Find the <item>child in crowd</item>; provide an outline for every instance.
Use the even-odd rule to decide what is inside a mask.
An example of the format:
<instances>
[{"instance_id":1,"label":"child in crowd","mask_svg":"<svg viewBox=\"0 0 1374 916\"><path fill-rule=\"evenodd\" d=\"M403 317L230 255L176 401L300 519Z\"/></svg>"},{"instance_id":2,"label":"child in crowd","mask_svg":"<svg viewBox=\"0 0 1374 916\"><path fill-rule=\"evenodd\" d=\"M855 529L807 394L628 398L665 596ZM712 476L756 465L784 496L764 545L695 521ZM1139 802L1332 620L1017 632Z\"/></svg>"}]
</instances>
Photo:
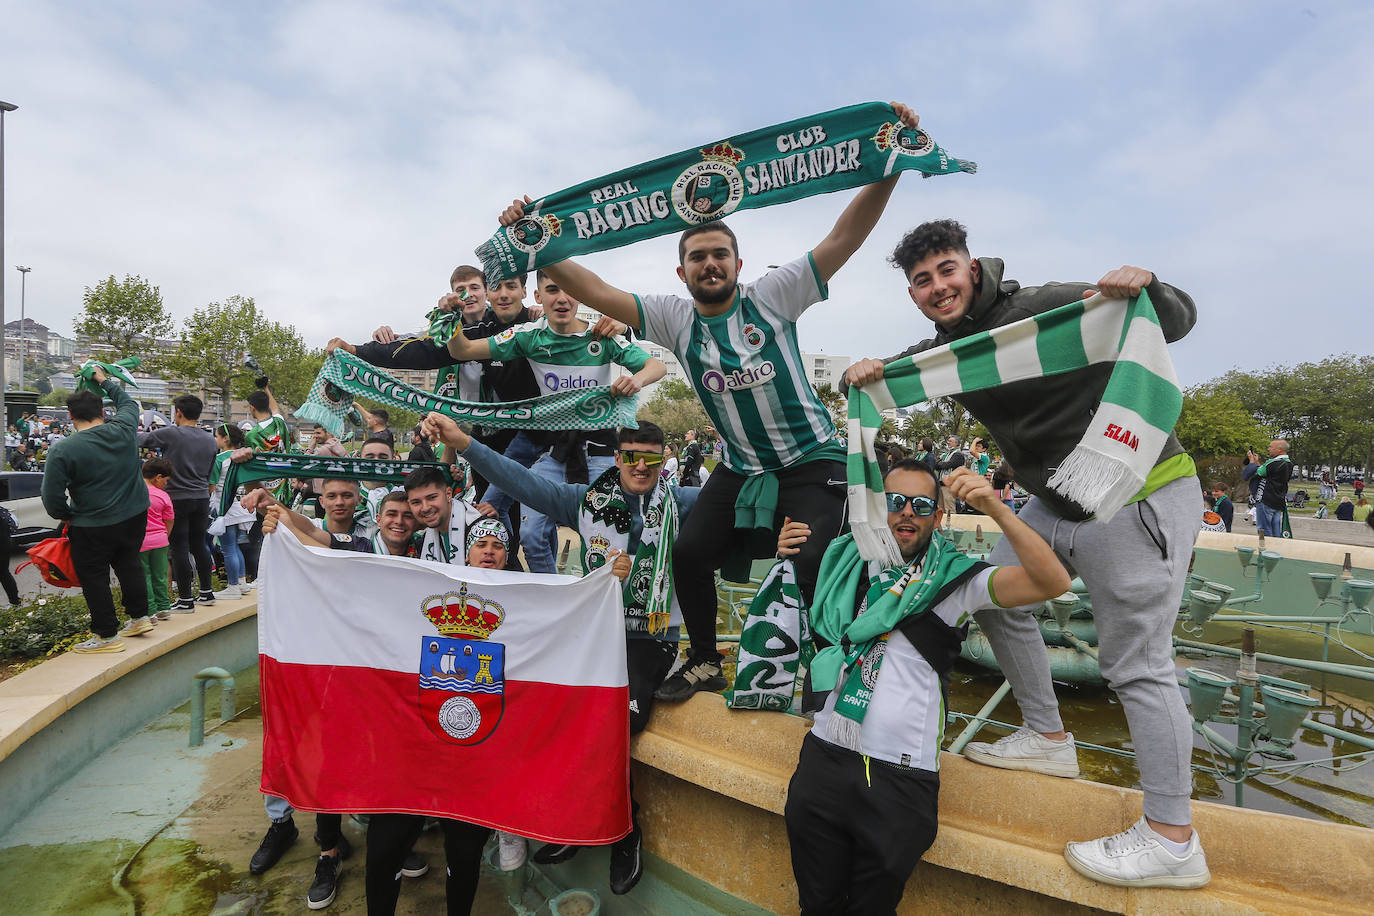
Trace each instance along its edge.
<instances>
[{"instance_id":1,"label":"child in crowd","mask_svg":"<svg viewBox=\"0 0 1374 916\"><path fill-rule=\"evenodd\" d=\"M169 563L169 537L174 521L174 510L170 497L164 492L172 474L171 462L163 458L152 458L143 463L141 472L148 490L150 504L147 515L147 527L140 554L148 591L149 616L158 620L168 620L172 614L168 585Z\"/></svg>"},{"instance_id":2,"label":"child in crowd","mask_svg":"<svg viewBox=\"0 0 1374 916\"><path fill-rule=\"evenodd\" d=\"M250 590L243 581L245 570L245 559L239 544L240 524L254 522L253 515L242 508L236 498L225 514L213 520L210 527L211 533L217 536L223 558L227 584L225 589L214 594L217 599L233 600L240 598ZM214 435L220 452L214 461L208 478L212 514L218 514L226 471L233 450L244 446L246 438L242 429L235 425L221 422L214 427Z\"/></svg>"}]
</instances>

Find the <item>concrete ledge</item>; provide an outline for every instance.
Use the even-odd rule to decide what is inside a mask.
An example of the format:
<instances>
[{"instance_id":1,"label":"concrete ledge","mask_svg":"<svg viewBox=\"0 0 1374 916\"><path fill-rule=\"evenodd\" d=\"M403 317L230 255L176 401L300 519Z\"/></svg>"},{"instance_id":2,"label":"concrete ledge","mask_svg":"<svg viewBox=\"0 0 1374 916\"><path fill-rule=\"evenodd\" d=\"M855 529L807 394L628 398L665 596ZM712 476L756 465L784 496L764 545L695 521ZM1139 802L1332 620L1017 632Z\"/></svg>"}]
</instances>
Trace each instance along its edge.
<instances>
[{"instance_id":1,"label":"concrete ledge","mask_svg":"<svg viewBox=\"0 0 1374 916\"><path fill-rule=\"evenodd\" d=\"M257 605L254 596L233 601L219 601L212 607L199 607L192 615L175 615L169 620L159 622L154 631L143 636L125 638L127 649L123 653L85 655L67 652L0 683L0 763L28 739L56 720L74 706L120 678L201 637L256 614Z\"/></svg>"},{"instance_id":2,"label":"concrete ledge","mask_svg":"<svg viewBox=\"0 0 1374 916\"><path fill-rule=\"evenodd\" d=\"M1194 802L1195 823L1203 839L1214 881L1201 891L1133 890L1100 885L1073 873L1061 855L1065 843L1119 832L1140 817L1139 791L984 767L947 753L942 756L940 834L908 887L900 913L929 912L932 892L954 893L967 904L971 881L982 911L1034 912L1051 902L1121 913L1368 913L1374 905L1374 831L1203 802ZM719 695L699 695L684 704L657 704L650 726L633 744L636 796L643 808L647 845L654 854L738 897L777 912L792 912L796 905L782 814L786 790L808 722L786 714L728 711ZM738 855L727 849L746 830Z\"/></svg>"}]
</instances>

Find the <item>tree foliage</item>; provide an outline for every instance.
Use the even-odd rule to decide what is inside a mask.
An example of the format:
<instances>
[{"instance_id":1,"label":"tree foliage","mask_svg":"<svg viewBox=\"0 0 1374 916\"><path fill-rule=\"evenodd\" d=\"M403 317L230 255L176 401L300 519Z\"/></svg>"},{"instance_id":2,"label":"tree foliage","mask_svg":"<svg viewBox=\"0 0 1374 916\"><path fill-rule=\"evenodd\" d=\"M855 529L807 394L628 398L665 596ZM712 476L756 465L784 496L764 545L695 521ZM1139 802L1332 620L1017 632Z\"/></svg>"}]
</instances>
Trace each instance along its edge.
<instances>
[{"instance_id":1,"label":"tree foliage","mask_svg":"<svg viewBox=\"0 0 1374 916\"><path fill-rule=\"evenodd\" d=\"M37 403L41 406L65 406L67 397L72 393L63 387L52 388L47 394L41 395Z\"/></svg>"},{"instance_id":2,"label":"tree foliage","mask_svg":"<svg viewBox=\"0 0 1374 916\"><path fill-rule=\"evenodd\" d=\"M690 385L678 379L665 379L657 384L653 397L639 408L637 415L638 419L650 421L660 426L669 442L680 441L688 429L695 429L700 434L710 422L703 407Z\"/></svg>"},{"instance_id":3,"label":"tree foliage","mask_svg":"<svg viewBox=\"0 0 1374 916\"><path fill-rule=\"evenodd\" d=\"M82 299L82 311L73 322L74 332L93 341L113 346L116 357L139 356L145 360L143 371L150 371L157 360L154 348L148 344L148 340L170 336L173 328L173 319L163 303L160 289L139 276L126 276L120 282L112 275L94 286L85 288Z\"/></svg>"},{"instance_id":4,"label":"tree foliage","mask_svg":"<svg viewBox=\"0 0 1374 916\"><path fill-rule=\"evenodd\" d=\"M1183 394L1183 406L1175 428L1175 433L1186 451L1198 462L1224 456L1242 456L1249 447L1259 449L1266 437L1263 429L1242 400L1232 391L1213 382L1187 389Z\"/></svg>"},{"instance_id":5,"label":"tree foliage","mask_svg":"<svg viewBox=\"0 0 1374 916\"><path fill-rule=\"evenodd\" d=\"M178 347L168 362L168 370L186 380L200 380L207 395L219 401L220 416L229 416L231 399L245 397L253 390L255 374L244 366L244 358L251 353L269 378L273 393L284 408L302 403L323 360L321 352L308 350L294 327L267 320L259 311L252 298L235 295L196 310L185 322Z\"/></svg>"}]
</instances>

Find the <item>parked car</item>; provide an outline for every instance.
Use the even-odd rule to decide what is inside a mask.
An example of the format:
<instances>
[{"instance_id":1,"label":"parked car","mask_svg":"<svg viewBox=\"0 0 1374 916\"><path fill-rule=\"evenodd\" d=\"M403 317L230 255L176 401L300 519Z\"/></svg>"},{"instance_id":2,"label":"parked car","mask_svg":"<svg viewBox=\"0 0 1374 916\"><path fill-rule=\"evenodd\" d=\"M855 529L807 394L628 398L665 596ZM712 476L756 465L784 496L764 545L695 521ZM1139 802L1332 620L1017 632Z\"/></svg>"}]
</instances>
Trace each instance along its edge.
<instances>
[{"instance_id":1,"label":"parked car","mask_svg":"<svg viewBox=\"0 0 1374 916\"><path fill-rule=\"evenodd\" d=\"M48 515L41 502L40 492L43 476L41 472L0 471L0 502L15 515L19 528L18 533L11 539L14 547L27 546L49 537L55 536L59 523Z\"/></svg>"}]
</instances>

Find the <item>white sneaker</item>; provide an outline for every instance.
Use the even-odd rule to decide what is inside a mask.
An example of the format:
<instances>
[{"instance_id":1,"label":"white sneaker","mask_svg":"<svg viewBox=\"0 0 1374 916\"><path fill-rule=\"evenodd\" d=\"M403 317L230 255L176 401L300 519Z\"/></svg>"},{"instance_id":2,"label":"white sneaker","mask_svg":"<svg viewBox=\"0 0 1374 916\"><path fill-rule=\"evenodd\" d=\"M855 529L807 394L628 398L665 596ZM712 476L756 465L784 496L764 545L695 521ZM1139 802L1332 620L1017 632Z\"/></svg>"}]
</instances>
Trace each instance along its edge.
<instances>
[{"instance_id":1,"label":"white sneaker","mask_svg":"<svg viewBox=\"0 0 1374 916\"><path fill-rule=\"evenodd\" d=\"M527 857L527 846L525 838L502 831L498 832L499 848L499 864L502 871L514 871L524 865Z\"/></svg>"},{"instance_id":2,"label":"white sneaker","mask_svg":"<svg viewBox=\"0 0 1374 916\"><path fill-rule=\"evenodd\" d=\"M1189 841L1187 852L1181 856L1176 855L1159 842L1154 832L1143 817L1129 829L1116 835L1085 842L1066 844L1065 855L1071 867L1084 876L1106 884L1128 887L1165 887L1185 889L1199 888L1209 884L1210 874L1196 830Z\"/></svg>"},{"instance_id":3,"label":"white sneaker","mask_svg":"<svg viewBox=\"0 0 1374 916\"><path fill-rule=\"evenodd\" d=\"M1022 726L1019 730L993 743L973 742L967 745L963 753L969 759L981 764L1008 769L1024 770L1066 778L1077 778L1080 774L1073 734L1068 732L1066 739L1050 740L1027 726Z\"/></svg>"},{"instance_id":4,"label":"white sneaker","mask_svg":"<svg viewBox=\"0 0 1374 916\"><path fill-rule=\"evenodd\" d=\"M238 600L244 596L239 585L227 585L224 589L213 593L215 600Z\"/></svg>"}]
</instances>

